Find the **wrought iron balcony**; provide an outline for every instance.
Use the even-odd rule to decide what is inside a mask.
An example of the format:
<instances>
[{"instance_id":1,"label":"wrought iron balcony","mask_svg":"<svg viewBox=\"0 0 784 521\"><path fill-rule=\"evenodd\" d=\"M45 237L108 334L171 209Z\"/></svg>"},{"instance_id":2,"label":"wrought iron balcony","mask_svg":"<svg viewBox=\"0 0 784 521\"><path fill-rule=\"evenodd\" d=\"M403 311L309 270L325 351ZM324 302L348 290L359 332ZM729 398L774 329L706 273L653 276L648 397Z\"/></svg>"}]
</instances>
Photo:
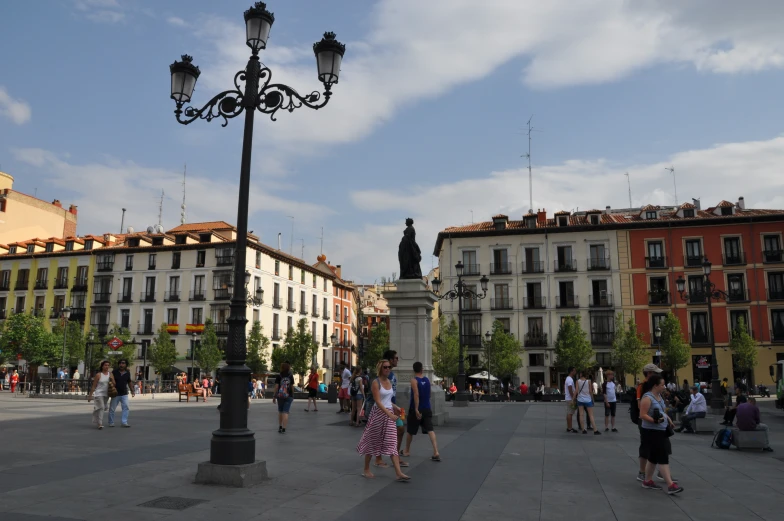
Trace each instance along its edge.
<instances>
[{"instance_id":1,"label":"wrought iron balcony","mask_svg":"<svg viewBox=\"0 0 784 521\"><path fill-rule=\"evenodd\" d=\"M770 331L771 342L776 343L784 343L784 328L779 328L777 329L775 328Z\"/></svg>"},{"instance_id":2,"label":"wrought iron balcony","mask_svg":"<svg viewBox=\"0 0 784 521\"><path fill-rule=\"evenodd\" d=\"M743 289L739 289L731 290L727 292L727 301L730 303L735 303L748 302L750 301L748 289Z\"/></svg>"},{"instance_id":3,"label":"wrought iron balcony","mask_svg":"<svg viewBox=\"0 0 784 521\"><path fill-rule=\"evenodd\" d=\"M86 291L88 286L88 281L87 277L78 277L78 276L74 278L74 283L71 289L74 291Z\"/></svg>"},{"instance_id":4,"label":"wrought iron balcony","mask_svg":"<svg viewBox=\"0 0 784 521\"><path fill-rule=\"evenodd\" d=\"M664 269L668 267L667 257L661 256L654 257L645 257L646 263L646 268L651 269Z\"/></svg>"},{"instance_id":5,"label":"wrought iron balcony","mask_svg":"<svg viewBox=\"0 0 784 521\"><path fill-rule=\"evenodd\" d=\"M279 329L273 329L271 334L271 338L272 340L276 340L278 341L282 339L281 332L281 330Z\"/></svg>"},{"instance_id":6,"label":"wrought iron balcony","mask_svg":"<svg viewBox=\"0 0 784 521\"><path fill-rule=\"evenodd\" d=\"M214 324L216 335L221 336L227 336L229 332L229 324L227 323L216 323Z\"/></svg>"},{"instance_id":7,"label":"wrought iron balcony","mask_svg":"<svg viewBox=\"0 0 784 521\"><path fill-rule=\"evenodd\" d=\"M154 328L152 323L140 323L138 326L137 330L137 334L142 335L150 335L154 334Z\"/></svg>"},{"instance_id":8,"label":"wrought iron balcony","mask_svg":"<svg viewBox=\"0 0 784 521\"><path fill-rule=\"evenodd\" d=\"M99 259L96 264L96 271L101 272L109 272L113 270L114 259Z\"/></svg>"},{"instance_id":9,"label":"wrought iron balcony","mask_svg":"<svg viewBox=\"0 0 784 521\"><path fill-rule=\"evenodd\" d=\"M476 276L480 274L480 264L464 264L463 273L464 276Z\"/></svg>"},{"instance_id":10,"label":"wrought iron balcony","mask_svg":"<svg viewBox=\"0 0 784 521\"><path fill-rule=\"evenodd\" d=\"M649 305L670 305L670 295L669 291L649 291Z\"/></svg>"},{"instance_id":11,"label":"wrought iron balcony","mask_svg":"<svg viewBox=\"0 0 784 521\"><path fill-rule=\"evenodd\" d=\"M25 290L25 291L29 289L29 279L24 279L22 280L17 280L14 289L17 291L21 290Z\"/></svg>"},{"instance_id":12,"label":"wrought iron balcony","mask_svg":"<svg viewBox=\"0 0 784 521\"><path fill-rule=\"evenodd\" d=\"M216 254L216 266L232 266L234 263L234 254L232 253L230 254Z\"/></svg>"},{"instance_id":13,"label":"wrought iron balcony","mask_svg":"<svg viewBox=\"0 0 784 521\"><path fill-rule=\"evenodd\" d=\"M293 300L287 302L287 306L286 308L288 312L295 312L296 310L296 306L294 301Z\"/></svg>"},{"instance_id":14,"label":"wrought iron balcony","mask_svg":"<svg viewBox=\"0 0 784 521\"><path fill-rule=\"evenodd\" d=\"M301 304L300 306L299 313L302 315L307 315L308 313L308 306L305 304Z\"/></svg>"},{"instance_id":15,"label":"wrought iron balcony","mask_svg":"<svg viewBox=\"0 0 784 521\"><path fill-rule=\"evenodd\" d=\"M469 298L463 298L463 311L468 312L481 312L481 303L480 299L476 298L472 298L468 297Z\"/></svg>"},{"instance_id":16,"label":"wrought iron balcony","mask_svg":"<svg viewBox=\"0 0 784 521\"><path fill-rule=\"evenodd\" d=\"M140 293L140 302L155 302L155 291L145 291Z\"/></svg>"},{"instance_id":17,"label":"wrought iron balcony","mask_svg":"<svg viewBox=\"0 0 784 521\"><path fill-rule=\"evenodd\" d=\"M491 298L491 310L513 310L513 298L507 297L502 298Z\"/></svg>"},{"instance_id":18,"label":"wrought iron balcony","mask_svg":"<svg viewBox=\"0 0 784 521\"><path fill-rule=\"evenodd\" d=\"M1 308L3 309L0 309L0 320L6 319L7 317L7 311L5 308Z\"/></svg>"},{"instance_id":19,"label":"wrought iron balcony","mask_svg":"<svg viewBox=\"0 0 784 521\"><path fill-rule=\"evenodd\" d=\"M320 317L319 307L314 307L311 314L312 314L313 317Z\"/></svg>"},{"instance_id":20,"label":"wrought iron balcony","mask_svg":"<svg viewBox=\"0 0 784 521\"><path fill-rule=\"evenodd\" d=\"M738 265L746 265L746 259L745 252L737 252L735 253L727 254L723 254L723 266Z\"/></svg>"},{"instance_id":21,"label":"wrought iron balcony","mask_svg":"<svg viewBox=\"0 0 784 521\"><path fill-rule=\"evenodd\" d=\"M780 300L784 300L784 289L768 289L767 292L767 300L771 301Z\"/></svg>"},{"instance_id":22,"label":"wrought iron balcony","mask_svg":"<svg viewBox=\"0 0 784 521\"><path fill-rule=\"evenodd\" d=\"M189 300L194 301L202 301L206 300L206 290L204 289L199 289L197 290L191 290L190 293Z\"/></svg>"},{"instance_id":23,"label":"wrought iron balcony","mask_svg":"<svg viewBox=\"0 0 784 521\"><path fill-rule=\"evenodd\" d=\"M132 295L133 294L129 292L127 293L119 293L117 297L117 303L129 303L133 302Z\"/></svg>"},{"instance_id":24,"label":"wrought iron balcony","mask_svg":"<svg viewBox=\"0 0 784 521\"><path fill-rule=\"evenodd\" d=\"M230 300L232 295L228 288L218 288L214 290L214 300Z\"/></svg>"},{"instance_id":25,"label":"wrought iron balcony","mask_svg":"<svg viewBox=\"0 0 784 521\"><path fill-rule=\"evenodd\" d=\"M524 347L528 348L535 347L547 347L548 343L548 337L546 333L527 333L524 337Z\"/></svg>"},{"instance_id":26,"label":"wrought iron balcony","mask_svg":"<svg viewBox=\"0 0 784 521\"><path fill-rule=\"evenodd\" d=\"M109 323L100 322L98 323L91 324L91 327L96 328L99 337L103 337L107 335L110 327Z\"/></svg>"},{"instance_id":27,"label":"wrought iron balcony","mask_svg":"<svg viewBox=\"0 0 784 521\"><path fill-rule=\"evenodd\" d=\"M598 270L610 270L610 258L589 258L587 261L587 268L589 271Z\"/></svg>"},{"instance_id":28,"label":"wrought iron balcony","mask_svg":"<svg viewBox=\"0 0 784 521\"><path fill-rule=\"evenodd\" d=\"M529 262L523 261L522 266L522 273L526 274L527 273L543 273L545 270L545 261L531 261Z\"/></svg>"},{"instance_id":29,"label":"wrought iron balcony","mask_svg":"<svg viewBox=\"0 0 784 521\"><path fill-rule=\"evenodd\" d=\"M703 333L693 333L693 331L690 335L690 343L694 345L704 345L709 343L708 335L707 332Z\"/></svg>"},{"instance_id":30,"label":"wrought iron balcony","mask_svg":"<svg viewBox=\"0 0 784 521\"><path fill-rule=\"evenodd\" d=\"M279 297L275 297L273 300L273 308L280 309L282 309L282 302L280 298ZM324 317L327 318L329 317Z\"/></svg>"},{"instance_id":31,"label":"wrought iron balcony","mask_svg":"<svg viewBox=\"0 0 784 521\"><path fill-rule=\"evenodd\" d=\"M323 314L323 319L326 320L330 320L331 318L331 314L329 310L325 309L324 313Z\"/></svg>"},{"instance_id":32,"label":"wrought iron balcony","mask_svg":"<svg viewBox=\"0 0 784 521\"><path fill-rule=\"evenodd\" d=\"M577 265L576 260L572 259L558 259L554 261L554 272L570 272L577 271Z\"/></svg>"},{"instance_id":33,"label":"wrought iron balcony","mask_svg":"<svg viewBox=\"0 0 784 521\"><path fill-rule=\"evenodd\" d=\"M101 304L110 302L111 294L110 292L95 292L94 295L94 302L97 304L101 303Z\"/></svg>"},{"instance_id":34,"label":"wrought iron balcony","mask_svg":"<svg viewBox=\"0 0 784 521\"><path fill-rule=\"evenodd\" d=\"M699 305L703 305L707 303L707 292L703 290L694 290L689 292L689 296L686 304Z\"/></svg>"},{"instance_id":35,"label":"wrought iron balcony","mask_svg":"<svg viewBox=\"0 0 784 521\"><path fill-rule=\"evenodd\" d=\"M763 250L762 254L764 263L779 263L784 262L784 252L780 249L775 250Z\"/></svg>"},{"instance_id":36,"label":"wrought iron balcony","mask_svg":"<svg viewBox=\"0 0 784 521\"><path fill-rule=\"evenodd\" d=\"M481 342L481 335L477 334L463 334L462 337L462 345L469 347L481 347L482 343Z\"/></svg>"},{"instance_id":37,"label":"wrought iron balcony","mask_svg":"<svg viewBox=\"0 0 784 521\"><path fill-rule=\"evenodd\" d=\"M34 289L39 290L44 290L48 288L48 281L46 280L36 280L35 284Z\"/></svg>"},{"instance_id":38,"label":"wrought iron balcony","mask_svg":"<svg viewBox=\"0 0 784 521\"><path fill-rule=\"evenodd\" d=\"M613 344L614 338L614 332L591 332L591 341L592 345L599 346L608 346Z\"/></svg>"},{"instance_id":39,"label":"wrought iron balcony","mask_svg":"<svg viewBox=\"0 0 784 521\"><path fill-rule=\"evenodd\" d=\"M6 291L10 290L10 281L7 280L5 281L0 282L0 291Z\"/></svg>"},{"instance_id":40,"label":"wrought iron balcony","mask_svg":"<svg viewBox=\"0 0 784 521\"><path fill-rule=\"evenodd\" d=\"M701 268L704 258L702 254L696 255L690 255L686 254L684 257L684 267L691 268Z\"/></svg>"},{"instance_id":41,"label":"wrought iron balcony","mask_svg":"<svg viewBox=\"0 0 784 521\"><path fill-rule=\"evenodd\" d=\"M594 308L600 308L613 307L613 299L611 293L602 293L604 294L593 295L589 295L589 307Z\"/></svg>"},{"instance_id":42,"label":"wrought iron balcony","mask_svg":"<svg viewBox=\"0 0 784 521\"><path fill-rule=\"evenodd\" d=\"M512 273L511 262L503 262L501 263L491 263L490 268L490 273L493 275L510 274Z\"/></svg>"},{"instance_id":43,"label":"wrought iron balcony","mask_svg":"<svg viewBox=\"0 0 784 521\"><path fill-rule=\"evenodd\" d=\"M75 307L71 306L71 310L70 319L71 321L75 321L84 322L86 315L86 308L82 307Z\"/></svg>"},{"instance_id":44,"label":"wrought iron balcony","mask_svg":"<svg viewBox=\"0 0 784 521\"><path fill-rule=\"evenodd\" d=\"M578 295L568 296L564 295L560 295L556 297L556 308L578 308L579 306Z\"/></svg>"},{"instance_id":45,"label":"wrought iron balcony","mask_svg":"<svg viewBox=\"0 0 784 521\"><path fill-rule=\"evenodd\" d=\"M55 278L54 289L67 289L68 287L68 281L67 277L64 277L56 279Z\"/></svg>"},{"instance_id":46,"label":"wrought iron balcony","mask_svg":"<svg viewBox=\"0 0 784 521\"><path fill-rule=\"evenodd\" d=\"M180 300L180 291L178 290L176 291L167 291L165 292L164 301L167 302L179 302Z\"/></svg>"},{"instance_id":47,"label":"wrought iron balcony","mask_svg":"<svg viewBox=\"0 0 784 521\"><path fill-rule=\"evenodd\" d=\"M524 297L524 309L546 309L546 297L540 297Z\"/></svg>"}]
</instances>

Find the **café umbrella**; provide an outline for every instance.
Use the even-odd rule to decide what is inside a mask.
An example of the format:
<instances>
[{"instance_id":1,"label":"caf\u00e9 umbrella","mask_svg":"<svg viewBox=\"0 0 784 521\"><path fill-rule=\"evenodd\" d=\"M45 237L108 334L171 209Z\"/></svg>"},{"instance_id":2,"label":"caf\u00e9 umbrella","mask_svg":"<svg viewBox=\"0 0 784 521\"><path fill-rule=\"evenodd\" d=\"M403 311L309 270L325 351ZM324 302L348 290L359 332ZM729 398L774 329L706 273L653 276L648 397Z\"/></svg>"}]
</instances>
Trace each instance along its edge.
<instances>
[{"instance_id":1,"label":"caf\u00e9 umbrella","mask_svg":"<svg viewBox=\"0 0 784 521\"><path fill-rule=\"evenodd\" d=\"M470 375L469 378L483 380L487 380L488 378L488 372L486 371L482 371L482 372L474 374L475 375ZM490 380L493 381L498 381L498 379L490 374Z\"/></svg>"}]
</instances>

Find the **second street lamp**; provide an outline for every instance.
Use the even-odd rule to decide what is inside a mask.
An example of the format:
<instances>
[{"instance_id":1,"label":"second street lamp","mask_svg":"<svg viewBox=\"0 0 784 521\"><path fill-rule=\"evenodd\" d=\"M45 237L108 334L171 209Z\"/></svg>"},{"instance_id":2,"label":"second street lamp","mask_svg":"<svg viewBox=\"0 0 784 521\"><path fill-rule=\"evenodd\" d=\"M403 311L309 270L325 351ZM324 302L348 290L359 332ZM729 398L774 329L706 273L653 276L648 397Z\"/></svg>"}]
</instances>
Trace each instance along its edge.
<instances>
[{"instance_id":1,"label":"second street lamp","mask_svg":"<svg viewBox=\"0 0 784 521\"><path fill-rule=\"evenodd\" d=\"M234 88L218 93L200 109L183 105L190 103L200 71L193 63L190 56L184 55L170 66L171 80L171 97L176 103L175 115L178 122L187 125L198 119L222 118L225 127L230 119L245 113L238 202L237 229L234 271L234 281L241 281L245 275L251 163L254 115L256 111L266 114L274 121L278 111L282 109L290 112L303 106L315 109L323 108L331 98L331 86L338 83L341 62L345 52L345 46L336 40L334 33L328 32L313 46L319 78L324 87L323 95L316 91L303 96L289 86L271 83L271 70L260 63L259 51L265 48L275 17L267 10L265 2L257 2L243 14L246 26L246 42L252 53L245 68L234 75ZM226 349L226 364L221 371L222 404L219 429L213 432L210 449L210 464L232 466L251 464L255 462L255 435L247 426L247 383L251 371L245 364L247 354L245 329L247 322L247 296L242 284L235 284L230 306L229 333Z\"/></svg>"},{"instance_id":2,"label":"second street lamp","mask_svg":"<svg viewBox=\"0 0 784 521\"><path fill-rule=\"evenodd\" d=\"M65 306L61 311L61 315L63 320L63 334L64 338L63 340L62 361L61 366L65 371L66 344L67 340L67 335L68 321L70 317L71 311L70 307Z\"/></svg>"},{"instance_id":3,"label":"second street lamp","mask_svg":"<svg viewBox=\"0 0 784 521\"><path fill-rule=\"evenodd\" d=\"M458 389L455 401L454 406L461 407L467 406L470 397L466 387L466 383L465 362L463 344L463 298L482 299L486 298L489 279L484 275L480 278L481 294L470 288L466 284L462 279L464 267L461 260L455 266L456 273L458 280L456 284L442 295L440 293L440 288L442 281L436 277L432 281L433 291L439 300L447 299L453 301L458 299L458 325L459 347L459 363L457 379L457 385Z\"/></svg>"},{"instance_id":4,"label":"second street lamp","mask_svg":"<svg viewBox=\"0 0 784 521\"><path fill-rule=\"evenodd\" d=\"M710 280L710 274L712 265L706 256L702 264L703 270L703 285L702 289L691 293L685 291L686 282L682 275L676 280L676 286L682 300L688 302L691 297L698 301L706 301L708 309L708 340L711 351L711 398L710 407L716 410L720 410L724 408L724 401L720 393L721 383L719 378L718 365L714 340L714 332L712 310L712 300L725 300L729 297L727 293L717 288Z\"/></svg>"}]
</instances>

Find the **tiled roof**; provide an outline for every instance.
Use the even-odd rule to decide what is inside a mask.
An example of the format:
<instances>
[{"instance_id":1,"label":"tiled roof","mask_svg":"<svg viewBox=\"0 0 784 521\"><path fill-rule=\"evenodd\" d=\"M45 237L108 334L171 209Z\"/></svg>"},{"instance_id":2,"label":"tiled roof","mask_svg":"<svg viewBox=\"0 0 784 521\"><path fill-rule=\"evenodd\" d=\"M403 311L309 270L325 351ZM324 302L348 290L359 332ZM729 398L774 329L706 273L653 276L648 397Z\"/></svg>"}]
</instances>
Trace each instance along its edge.
<instances>
[{"instance_id":1,"label":"tiled roof","mask_svg":"<svg viewBox=\"0 0 784 521\"><path fill-rule=\"evenodd\" d=\"M218 230L235 229L234 226L224 221L211 221L213 222L192 223L180 225L167 231L166 233L185 232L192 232Z\"/></svg>"},{"instance_id":2,"label":"tiled roof","mask_svg":"<svg viewBox=\"0 0 784 521\"><path fill-rule=\"evenodd\" d=\"M648 204L648 205L643 206L640 210L641 213L647 211L657 211L661 209L659 208L661 207Z\"/></svg>"},{"instance_id":3,"label":"tiled roof","mask_svg":"<svg viewBox=\"0 0 784 521\"><path fill-rule=\"evenodd\" d=\"M736 206L732 203L725 200L723 200L715 206L716 208L725 207L732 207Z\"/></svg>"},{"instance_id":4,"label":"tiled roof","mask_svg":"<svg viewBox=\"0 0 784 521\"><path fill-rule=\"evenodd\" d=\"M554 214L556 216L566 215L570 215L571 213L571 212L563 210L561 211L559 211Z\"/></svg>"},{"instance_id":5,"label":"tiled roof","mask_svg":"<svg viewBox=\"0 0 784 521\"><path fill-rule=\"evenodd\" d=\"M589 214L602 213L602 210L596 209L591 209L593 210L588 210L584 213Z\"/></svg>"},{"instance_id":6,"label":"tiled roof","mask_svg":"<svg viewBox=\"0 0 784 521\"><path fill-rule=\"evenodd\" d=\"M503 214L500 214L493 216L492 219L508 219L508 216Z\"/></svg>"},{"instance_id":7,"label":"tiled roof","mask_svg":"<svg viewBox=\"0 0 784 521\"><path fill-rule=\"evenodd\" d=\"M696 207L694 204L686 202L681 205L680 208L685 209L696 209Z\"/></svg>"}]
</instances>

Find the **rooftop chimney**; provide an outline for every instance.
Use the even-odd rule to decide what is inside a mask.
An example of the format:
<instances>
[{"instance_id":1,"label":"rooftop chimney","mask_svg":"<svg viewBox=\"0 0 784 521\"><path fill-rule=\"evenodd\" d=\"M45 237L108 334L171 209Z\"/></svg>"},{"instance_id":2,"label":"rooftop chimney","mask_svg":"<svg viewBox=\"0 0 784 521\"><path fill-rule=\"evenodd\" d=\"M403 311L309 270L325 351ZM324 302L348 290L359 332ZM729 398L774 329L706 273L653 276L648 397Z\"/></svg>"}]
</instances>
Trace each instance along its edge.
<instances>
[{"instance_id":1,"label":"rooftop chimney","mask_svg":"<svg viewBox=\"0 0 784 521\"><path fill-rule=\"evenodd\" d=\"M71 204L69 208L69 212L75 215L77 214L77 205L75 205Z\"/></svg>"},{"instance_id":2,"label":"rooftop chimney","mask_svg":"<svg viewBox=\"0 0 784 521\"><path fill-rule=\"evenodd\" d=\"M700 210L701 208L699 199L692 198L693 203L696 209L696 210Z\"/></svg>"},{"instance_id":3,"label":"rooftop chimney","mask_svg":"<svg viewBox=\"0 0 784 521\"><path fill-rule=\"evenodd\" d=\"M542 208L544 209L538 210L537 217L537 219L538 223L542 224L546 224L547 218L546 209Z\"/></svg>"},{"instance_id":4,"label":"rooftop chimney","mask_svg":"<svg viewBox=\"0 0 784 521\"><path fill-rule=\"evenodd\" d=\"M341 265L337 265L335 266L336 270L336 275L340 278L342 278L342 274Z\"/></svg>"},{"instance_id":5,"label":"rooftop chimney","mask_svg":"<svg viewBox=\"0 0 784 521\"><path fill-rule=\"evenodd\" d=\"M743 196L740 196L738 200L737 207L742 210L745 210L745 200Z\"/></svg>"},{"instance_id":6,"label":"rooftop chimney","mask_svg":"<svg viewBox=\"0 0 784 521\"><path fill-rule=\"evenodd\" d=\"M607 205L604 213L607 214L611 213L610 212L611 206L609 205Z\"/></svg>"},{"instance_id":7,"label":"rooftop chimney","mask_svg":"<svg viewBox=\"0 0 784 521\"><path fill-rule=\"evenodd\" d=\"M62 204L61 204L60 200L56 199L54 201L53 199L52 205L53 205L59 208L62 208Z\"/></svg>"}]
</instances>

